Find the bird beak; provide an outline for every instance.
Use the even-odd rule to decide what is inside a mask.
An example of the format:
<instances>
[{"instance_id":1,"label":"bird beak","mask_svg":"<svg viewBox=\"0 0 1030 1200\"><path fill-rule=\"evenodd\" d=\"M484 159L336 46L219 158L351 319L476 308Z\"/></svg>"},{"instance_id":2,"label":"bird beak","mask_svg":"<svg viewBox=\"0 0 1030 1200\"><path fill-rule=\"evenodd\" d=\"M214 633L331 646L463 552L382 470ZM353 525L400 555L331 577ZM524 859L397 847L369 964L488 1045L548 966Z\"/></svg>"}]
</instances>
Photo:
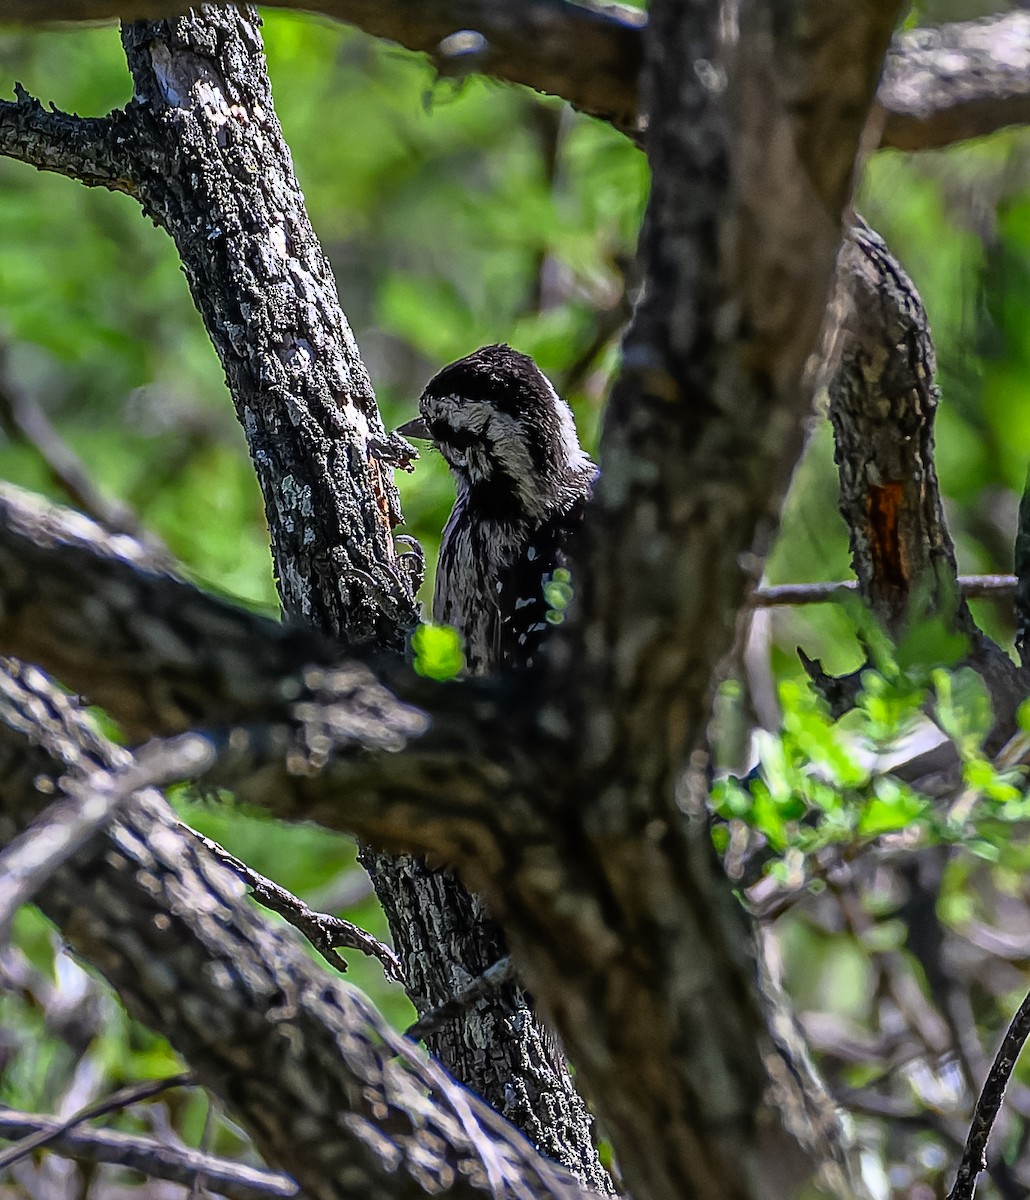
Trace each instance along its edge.
<instances>
[{"instance_id":1,"label":"bird beak","mask_svg":"<svg viewBox=\"0 0 1030 1200\"><path fill-rule=\"evenodd\" d=\"M394 432L404 437L432 441L432 436L424 418L420 416L397 428Z\"/></svg>"}]
</instances>

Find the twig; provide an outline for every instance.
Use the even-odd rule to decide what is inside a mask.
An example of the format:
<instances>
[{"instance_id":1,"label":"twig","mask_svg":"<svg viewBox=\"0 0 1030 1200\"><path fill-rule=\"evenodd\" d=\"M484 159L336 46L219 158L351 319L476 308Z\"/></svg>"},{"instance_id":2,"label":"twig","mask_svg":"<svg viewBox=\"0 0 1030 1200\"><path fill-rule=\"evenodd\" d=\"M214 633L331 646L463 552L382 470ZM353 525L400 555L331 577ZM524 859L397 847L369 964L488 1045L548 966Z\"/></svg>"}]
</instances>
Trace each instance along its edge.
<instances>
[{"instance_id":1,"label":"twig","mask_svg":"<svg viewBox=\"0 0 1030 1200\"><path fill-rule=\"evenodd\" d=\"M214 1129L214 1107L209 1099L206 1109L203 1130L198 1149L206 1156L210 1150L212 1137ZM198 1200L207 1183L207 1172L201 1164L196 1171L190 1181L187 1200Z\"/></svg>"},{"instance_id":2,"label":"twig","mask_svg":"<svg viewBox=\"0 0 1030 1200\"><path fill-rule=\"evenodd\" d=\"M196 1082L192 1074L182 1073L177 1075L131 1085L119 1090L104 1100L95 1102L83 1108L66 1120L55 1123L16 1142L0 1154L0 1170L7 1168L19 1161L38 1148L45 1146L83 1122L109 1114L127 1106L150 1098L173 1088L194 1086Z\"/></svg>"},{"instance_id":3,"label":"twig","mask_svg":"<svg viewBox=\"0 0 1030 1200\"><path fill-rule=\"evenodd\" d=\"M514 976L514 968L510 955L506 955L494 963L471 981L469 985L445 1003L427 1012L406 1030L406 1035L414 1040L423 1040L435 1033L448 1021L459 1016L482 998L494 992Z\"/></svg>"},{"instance_id":4,"label":"twig","mask_svg":"<svg viewBox=\"0 0 1030 1200\"><path fill-rule=\"evenodd\" d=\"M145 545L160 558L167 569L173 569L175 560L166 547L143 526L132 509L116 499L105 496L95 485L82 461L61 437L50 421L39 402L12 383L6 366L7 347L0 344L0 423L12 440L18 439L33 449L47 470L52 480L77 508L113 532L127 533Z\"/></svg>"},{"instance_id":5,"label":"twig","mask_svg":"<svg viewBox=\"0 0 1030 1200\"><path fill-rule=\"evenodd\" d=\"M752 594L750 602L752 607L795 606L837 602L840 598L839 593L857 591L858 584L853 579L844 581L791 584L758 587ZM958 584L962 594L966 599L985 598L1007 598L1016 594L1017 581L1014 575L972 575L959 577Z\"/></svg>"},{"instance_id":6,"label":"twig","mask_svg":"<svg viewBox=\"0 0 1030 1200\"><path fill-rule=\"evenodd\" d=\"M17 82L14 86L16 101L0 101L0 155L31 164L40 170L52 171L77 180L88 186L101 186L133 195L133 162L128 148L133 143L131 123L122 111L102 118L85 118L44 107Z\"/></svg>"},{"instance_id":7,"label":"twig","mask_svg":"<svg viewBox=\"0 0 1030 1200\"><path fill-rule=\"evenodd\" d=\"M834 1094L836 1101L849 1112L880 1118L894 1123L932 1132L956 1148L961 1145L961 1137L956 1135L942 1115L931 1109L920 1107L909 1100L881 1094L867 1087L850 1089L846 1088L837 1089Z\"/></svg>"},{"instance_id":8,"label":"twig","mask_svg":"<svg viewBox=\"0 0 1030 1200\"><path fill-rule=\"evenodd\" d=\"M0 1106L0 1138L21 1138L42 1133L47 1134L47 1147L54 1153L83 1162L116 1164L152 1177L186 1185L201 1174L214 1191L233 1200L265 1200L269 1198L288 1198L297 1195L297 1186L288 1176L209 1156L194 1150L169 1146L153 1139L106 1129L61 1131L64 1123L54 1118L25 1113Z\"/></svg>"},{"instance_id":9,"label":"twig","mask_svg":"<svg viewBox=\"0 0 1030 1200\"><path fill-rule=\"evenodd\" d=\"M838 720L854 707L862 690L862 678L866 666L843 676L831 676L823 668L820 660L810 658L799 645L797 652L801 664L809 678L815 691L824 699L834 720Z\"/></svg>"},{"instance_id":10,"label":"twig","mask_svg":"<svg viewBox=\"0 0 1030 1200\"><path fill-rule=\"evenodd\" d=\"M120 807L138 790L191 775L201 761L206 761L210 754L210 746L200 738L186 735L179 738L148 744L121 770L92 772L84 778L67 781L64 795L47 809L27 830L8 845L0 855L0 939L6 939L6 932L16 910L34 896L58 868L112 820Z\"/></svg>"},{"instance_id":11,"label":"twig","mask_svg":"<svg viewBox=\"0 0 1030 1200\"><path fill-rule=\"evenodd\" d=\"M1014 546L1014 564L1018 581L1016 596L1017 631L1015 641L1021 664L1025 667L1030 663L1030 472L1027 478L1018 511L1018 528Z\"/></svg>"},{"instance_id":12,"label":"twig","mask_svg":"<svg viewBox=\"0 0 1030 1200\"><path fill-rule=\"evenodd\" d=\"M976 1103L964 1150L948 1200L972 1200L977 1174L987 1169L986 1154L987 1142L1003 1101L1008 1082L1020 1052L1030 1032L1030 994L1028 994L1009 1025Z\"/></svg>"},{"instance_id":13,"label":"twig","mask_svg":"<svg viewBox=\"0 0 1030 1200\"><path fill-rule=\"evenodd\" d=\"M183 829L202 843L209 852L238 876L252 891L254 900L277 913L302 933L327 962L341 972L348 971L348 963L336 951L336 947L350 948L375 957L382 965L387 978L400 983L403 978L401 963L392 949L358 926L342 918L315 911L297 897L273 881L255 871L215 842L184 825Z\"/></svg>"}]
</instances>

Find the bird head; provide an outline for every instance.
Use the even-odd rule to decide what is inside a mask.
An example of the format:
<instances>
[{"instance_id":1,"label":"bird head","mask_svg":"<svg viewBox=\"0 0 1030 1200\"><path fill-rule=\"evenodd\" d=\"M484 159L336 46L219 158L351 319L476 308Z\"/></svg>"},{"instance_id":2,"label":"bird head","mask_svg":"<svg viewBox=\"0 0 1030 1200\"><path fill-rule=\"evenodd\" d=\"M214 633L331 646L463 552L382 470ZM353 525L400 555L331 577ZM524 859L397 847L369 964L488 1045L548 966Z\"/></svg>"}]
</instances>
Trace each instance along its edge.
<instances>
[{"instance_id":1,"label":"bird head","mask_svg":"<svg viewBox=\"0 0 1030 1200\"><path fill-rule=\"evenodd\" d=\"M489 493L499 505L507 496L535 518L548 511L568 491L581 489L584 478L593 479L594 465L579 444L571 411L530 357L502 344L486 346L442 369L427 385L419 401L420 417L397 430L404 436L429 439L438 448L454 475L459 491L475 491L481 499Z\"/></svg>"}]
</instances>

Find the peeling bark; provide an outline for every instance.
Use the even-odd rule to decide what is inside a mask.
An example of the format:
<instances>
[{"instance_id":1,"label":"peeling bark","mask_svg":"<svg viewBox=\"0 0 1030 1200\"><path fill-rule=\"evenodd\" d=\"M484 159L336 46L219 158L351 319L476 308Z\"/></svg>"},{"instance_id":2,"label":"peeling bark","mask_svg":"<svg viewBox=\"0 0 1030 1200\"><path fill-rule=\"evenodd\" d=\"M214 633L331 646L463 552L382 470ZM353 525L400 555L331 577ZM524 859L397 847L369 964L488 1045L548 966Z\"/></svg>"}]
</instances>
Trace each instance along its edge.
<instances>
[{"instance_id":1,"label":"peeling bark","mask_svg":"<svg viewBox=\"0 0 1030 1200\"><path fill-rule=\"evenodd\" d=\"M995 704L996 727L990 743L1000 745L1015 730L1015 712L1027 692L1030 676L1016 667L1007 654L978 629L960 592L954 547L946 525L933 458L933 427L939 395L935 380L935 352L925 311L914 285L878 235L861 221L853 225L841 252L837 291L831 313L833 328L829 387L830 407L841 486L840 508L850 533L853 564L861 593L892 636L900 637L911 622L927 614L937 615L969 641L968 661L983 675Z\"/></svg>"}]
</instances>

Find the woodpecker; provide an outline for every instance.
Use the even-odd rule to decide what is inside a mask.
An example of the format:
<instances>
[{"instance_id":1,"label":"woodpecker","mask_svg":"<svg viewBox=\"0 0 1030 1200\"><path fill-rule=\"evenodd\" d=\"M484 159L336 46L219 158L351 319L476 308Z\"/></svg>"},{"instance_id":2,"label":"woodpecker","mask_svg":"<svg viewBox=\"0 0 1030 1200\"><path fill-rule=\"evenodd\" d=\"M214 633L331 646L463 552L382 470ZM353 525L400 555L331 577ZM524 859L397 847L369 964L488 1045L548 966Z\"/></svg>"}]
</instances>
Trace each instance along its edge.
<instances>
[{"instance_id":1,"label":"woodpecker","mask_svg":"<svg viewBox=\"0 0 1030 1200\"><path fill-rule=\"evenodd\" d=\"M426 386L419 401L420 416L397 430L401 436L430 440L446 460L457 488L455 504L443 532L433 605L433 620L454 626L463 637L468 674L530 665L549 624L548 584L567 567L568 543L581 524L597 470L579 444L571 411L530 357L504 345L488 345L442 369ZM428 953L451 974L452 994L432 997L437 1017L474 994L477 998L462 1022L450 1015L442 1031L427 1041L431 1050L524 1132L546 1154L568 1166L586 1185L608 1194L611 1187L591 1145L580 1136L590 1121L555 1038L534 1015L523 987L511 974L506 938L479 898L469 895L455 877L442 870L436 884L451 913L464 915L468 924L459 932L453 915ZM483 992L488 977L497 977L496 990Z\"/></svg>"},{"instance_id":2,"label":"woodpecker","mask_svg":"<svg viewBox=\"0 0 1030 1200\"><path fill-rule=\"evenodd\" d=\"M598 469L579 444L572 412L531 358L503 344L488 345L442 369L426 386L419 401L420 416L396 432L432 442L448 464L456 486L456 501L443 533L433 604L433 620L454 626L463 636L469 674L480 674L511 665L529 666L549 625L547 585L568 566L567 545L581 524Z\"/></svg>"}]
</instances>

